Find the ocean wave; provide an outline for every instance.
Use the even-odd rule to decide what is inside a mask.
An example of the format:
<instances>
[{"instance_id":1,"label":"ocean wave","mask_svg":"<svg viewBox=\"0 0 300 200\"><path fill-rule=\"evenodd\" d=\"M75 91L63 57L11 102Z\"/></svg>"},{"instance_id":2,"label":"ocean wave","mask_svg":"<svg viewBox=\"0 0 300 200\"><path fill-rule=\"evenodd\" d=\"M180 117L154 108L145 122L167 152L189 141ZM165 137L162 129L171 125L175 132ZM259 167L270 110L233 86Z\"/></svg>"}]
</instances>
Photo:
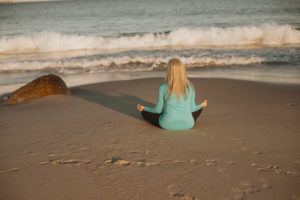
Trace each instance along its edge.
<instances>
[{"instance_id":1,"label":"ocean wave","mask_svg":"<svg viewBox=\"0 0 300 200\"><path fill-rule=\"evenodd\" d=\"M206 46L225 47L223 46L266 45L274 46L289 45L300 46L300 31L289 25L274 25L266 24L259 26L247 26L224 28L219 28L215 27L209 28L200 28L194 29L182 28L163 33L158 33L138 34L109 37L90 35L79 35L75 34L71 35L52 32L43 32L34 34L30 36L26 36L8 37L4 36L0 38L0 53L10 52L14 53L39 52L68 51L77 50L113 50L136 49L149 49L167 47L189 47L198 46L196 47Z\"/></svg>"},{"instance_id":2,"label":"ocean wave","mask_svg":"<svg viewBox=\"0 0 300 200\"><path fill-rule=\"evenodd\" d=\"M91 73L96 72L112 72L119 71L117 72L128 71L153 71L162 69L166 67L168 62L172 57L139 56L134 57L128 56L121 56L119 57L110 57L92 60L84 58L80 59L58 60L53 60L45 61L41 60L37 61L32 61L8 62L0 63L0 72L32 71L54 71L64 73L74 73L87 72ZM263 62L262 58L254 56L245 57L233 56L191 56L189 57L179 57L185 64L188 69L210 66L221 66L244 65L259 63Z\"/></svg>"}]
</instances>

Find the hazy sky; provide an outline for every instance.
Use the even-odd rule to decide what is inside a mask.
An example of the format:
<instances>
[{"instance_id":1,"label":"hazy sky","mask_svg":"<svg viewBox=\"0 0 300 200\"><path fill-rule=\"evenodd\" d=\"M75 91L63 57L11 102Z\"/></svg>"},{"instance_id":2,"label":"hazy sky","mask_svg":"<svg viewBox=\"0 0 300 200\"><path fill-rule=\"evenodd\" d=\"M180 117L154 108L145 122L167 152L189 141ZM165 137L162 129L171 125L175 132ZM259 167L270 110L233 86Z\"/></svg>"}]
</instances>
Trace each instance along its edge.
<instances>
[{"instance_id":1,"label":"hazy sky","mask_svg":"<svg viewBox=\"0 0 300 200\"><path fill-rule=\"evenodd\" d=\"M54 1L52 0L0 0L0 2L17 2L15 3L22 2L29 2L42 1Z\"/></svg>"}]
</instances>

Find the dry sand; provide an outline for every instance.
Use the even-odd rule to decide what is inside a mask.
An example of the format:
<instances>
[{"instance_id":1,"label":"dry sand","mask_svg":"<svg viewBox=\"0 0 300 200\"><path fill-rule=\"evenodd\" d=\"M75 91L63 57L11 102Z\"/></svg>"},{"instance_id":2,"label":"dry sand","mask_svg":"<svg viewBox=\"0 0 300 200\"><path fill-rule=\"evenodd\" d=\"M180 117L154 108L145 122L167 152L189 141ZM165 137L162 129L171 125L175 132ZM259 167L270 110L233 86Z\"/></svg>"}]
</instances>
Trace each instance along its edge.
<instances>
[{"instance_id":1,"label":"dry sand","mask_svg":"<svg viewBox=\"0 0 300 200\"><path fill-rule=\"evenodd\" d=\"M13 199L28 200L62 199L105 200L132 199L146 200L183 199L188 200L192 199L205 200L232 199L267 200L300 199L300 85L287 85L218 79L191 79L195 86L197 104L208 98L208 106L201 115L193 129L185 131L169 131L154 127L143 120L136 108L137 103L150 106L156 101L158 88L163 79L155 78L137 80L102 83L71 88L72 96L51 96L27 103L9 106L0 106L0 199L7 200Z\"/></svg>"}]
</instances>

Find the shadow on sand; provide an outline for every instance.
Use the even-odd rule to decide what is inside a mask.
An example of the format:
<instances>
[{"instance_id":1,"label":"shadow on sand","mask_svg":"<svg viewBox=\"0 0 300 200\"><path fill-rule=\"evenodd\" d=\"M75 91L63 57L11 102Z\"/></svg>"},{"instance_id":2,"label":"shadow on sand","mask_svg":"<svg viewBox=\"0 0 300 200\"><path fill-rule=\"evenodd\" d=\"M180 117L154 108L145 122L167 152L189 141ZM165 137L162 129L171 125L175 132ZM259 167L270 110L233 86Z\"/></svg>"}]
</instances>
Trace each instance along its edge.
<instances>
[{"instance_id":1,"label":"shadow on sand","mask_svg":"<svg viewBox=\"0 0 300 200\"><path fill-rule=\"evenodd\" d=\"M121 93L120 96L115 96L104 93L93 91L88 90L80 88L72 88L70 89L72 96L74 96L79 97L85 100L96 103L111 109L127 115L141 120L143 119L140 113L137 109L137 104L145 105L150 107L155 106L154 104L146 101L142 99L135 96L130 95Z\"/></svg>"}]
</instances>

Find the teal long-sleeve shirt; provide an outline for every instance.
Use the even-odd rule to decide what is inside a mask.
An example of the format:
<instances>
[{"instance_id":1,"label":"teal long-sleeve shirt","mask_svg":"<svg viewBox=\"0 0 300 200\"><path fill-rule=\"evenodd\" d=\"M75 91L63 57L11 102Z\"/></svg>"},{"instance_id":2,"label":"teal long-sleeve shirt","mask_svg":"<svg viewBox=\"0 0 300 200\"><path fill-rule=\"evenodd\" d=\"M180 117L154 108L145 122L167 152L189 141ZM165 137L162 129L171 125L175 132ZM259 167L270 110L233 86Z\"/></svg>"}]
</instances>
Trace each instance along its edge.
<instances>
[{"instance_id":1,"label":"teal long-sleeve shirt","mask_svg":"<svg viewBox=\"0 0 300 200\"><path fill-rule=\"evenodd\" d=\"M161 84L158 92L158 96L157 103L155 107L144 107L144 110L149 112L156 113L161 113L159 120L159 124L162 128L166 129L175 130L183 130L192 128L194 125L194 119L192 113L202 108L202 106L198 104L195 104L195 92L193 87L191 84L188 88L188 94L186 98L183 94L179 97L179 101L175 94L170 94L168 98L166 98L167 86L169 85L166 83Z\"/></svg>"}]
</instances>

